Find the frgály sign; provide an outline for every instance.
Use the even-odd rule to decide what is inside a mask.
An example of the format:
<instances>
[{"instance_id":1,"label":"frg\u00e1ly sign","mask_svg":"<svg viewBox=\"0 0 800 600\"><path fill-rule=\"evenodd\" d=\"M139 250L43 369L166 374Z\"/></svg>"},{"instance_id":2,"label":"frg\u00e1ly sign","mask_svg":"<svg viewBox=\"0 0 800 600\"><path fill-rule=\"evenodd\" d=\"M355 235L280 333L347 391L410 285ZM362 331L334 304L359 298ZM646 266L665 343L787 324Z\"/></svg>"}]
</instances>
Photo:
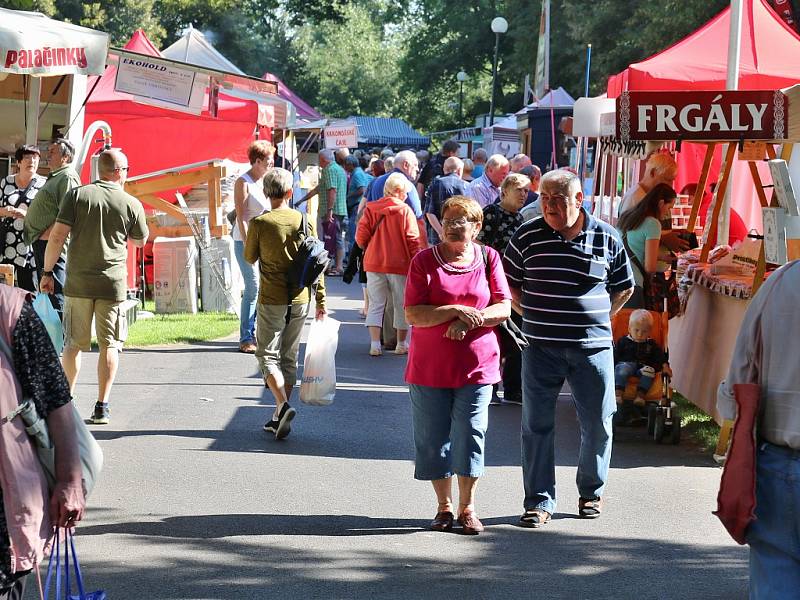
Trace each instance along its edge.
<instances>
[{"instance_id":1,"label":"frg\u00e1ly sign","mask_svg":"<svg viewBox=\"0 0 800 600\"><path fill-rule=\"evenodd\" d=\"M788 99L781 91L765 91L640 92L623 92L617 100L616 134L621 141L635 140L782 140L788 128Z\"/></svg>"}]
</instances>

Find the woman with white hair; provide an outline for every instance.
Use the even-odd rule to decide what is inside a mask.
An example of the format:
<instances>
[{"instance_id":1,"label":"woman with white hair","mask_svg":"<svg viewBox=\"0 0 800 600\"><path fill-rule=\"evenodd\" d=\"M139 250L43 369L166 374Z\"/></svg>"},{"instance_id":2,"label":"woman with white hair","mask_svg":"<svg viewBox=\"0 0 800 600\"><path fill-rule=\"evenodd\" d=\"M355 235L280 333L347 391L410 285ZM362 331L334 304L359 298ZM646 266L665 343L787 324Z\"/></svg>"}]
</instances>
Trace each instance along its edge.
<instances>
[{"instance_id":1,"label":"woman with white hair","mask_svg":"<svg viewBox=\"0 0 800 600\"><path fill-rule=\"evenodd\" d=\"M369 300L369 307L366 321L371 341L369 355L378 357L383 353L380 338L383 320L383 313L390 294L395 308L393 324L397 332L396 354L408 354L407 336L408 328L402 309L406 278L411 260L423 247L416 218L413 211L405 202L410 183L404 173L394 173L388 177L384 186L384 198L367 203L356 233L356 242L364 251L363 267L367 273L367 288Z\"/></svg>"}]
</instances>

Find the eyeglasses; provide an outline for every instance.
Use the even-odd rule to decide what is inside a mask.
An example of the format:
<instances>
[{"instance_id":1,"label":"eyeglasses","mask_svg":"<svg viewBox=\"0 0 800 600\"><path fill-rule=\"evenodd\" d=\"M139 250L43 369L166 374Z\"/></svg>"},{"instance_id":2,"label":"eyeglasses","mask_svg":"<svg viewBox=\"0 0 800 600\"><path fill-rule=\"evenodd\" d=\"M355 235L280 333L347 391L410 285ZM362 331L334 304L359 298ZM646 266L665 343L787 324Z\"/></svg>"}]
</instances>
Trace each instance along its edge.
<instances>
[{"instance_id":1,"label":"eyeglasses","mask_svg":"<svg viewBox=\"0 0 800 600\"><path fill-rule=\"evenodd\" d=\"M469 223L476 222L463 217L452 219L442 218L441 222L444 227L465 227Z\"/></svg>"},{"instance_id":2,"label":"eyeglasses","mask_svg":"<svg viewBox=\"0 0 800 600\"><path fill-rule=\"evenodd\" d=\"M550 194L540 193L540 199L541 203L545 204L554 205L563 205L568 204L571 198L562 194Z\"/></svg>"}]
</instances>

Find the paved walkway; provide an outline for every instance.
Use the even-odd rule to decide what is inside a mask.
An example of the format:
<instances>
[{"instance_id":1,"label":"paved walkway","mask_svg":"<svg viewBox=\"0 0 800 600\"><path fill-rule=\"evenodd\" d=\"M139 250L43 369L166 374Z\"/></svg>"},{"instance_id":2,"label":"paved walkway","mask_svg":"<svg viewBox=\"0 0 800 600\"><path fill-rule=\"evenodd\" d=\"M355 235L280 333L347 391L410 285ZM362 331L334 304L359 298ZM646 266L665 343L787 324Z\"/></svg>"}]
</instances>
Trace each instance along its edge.
<instances>
[{"instance_id":1,"label":"paved walkway","mask_svg":"<svg viewBox=\"0 0 800 600\"><path fill-rule=\"evenodd\" d=\"M747 597L746 550L732 542L712 514L720 472L709 455L689 446L657 446L635 431L623 431L616 440L603 518L589 522L576 517L577 426L568 395L563 397L558 409L557 466L561 511L543 530L525 530L514 526L522 507L518 406L492 407L486 454L487 470L478 488L477 510L488 530L477 538L425 530L436 509L430 484L414 481L409 400L402 379L405 359L391 355L369 358L367 336L357 312L360 288L332 281L330 303L342 325L337 362L339 391L332 407L307 407L294 400L299 413L289 439L278 443L260 429L274 406L258 375L254 358L235 353L235 341L125 352L112 398L112 424L94 429L106 454L106 467L79 532L78 547L89 587L105 589L114 600L146 598L175 599L402 599L631 598L730 599ZM96 355L87 355L77 391L79 409L87 415L93 402Z\"/></svg>"}]
</instances>

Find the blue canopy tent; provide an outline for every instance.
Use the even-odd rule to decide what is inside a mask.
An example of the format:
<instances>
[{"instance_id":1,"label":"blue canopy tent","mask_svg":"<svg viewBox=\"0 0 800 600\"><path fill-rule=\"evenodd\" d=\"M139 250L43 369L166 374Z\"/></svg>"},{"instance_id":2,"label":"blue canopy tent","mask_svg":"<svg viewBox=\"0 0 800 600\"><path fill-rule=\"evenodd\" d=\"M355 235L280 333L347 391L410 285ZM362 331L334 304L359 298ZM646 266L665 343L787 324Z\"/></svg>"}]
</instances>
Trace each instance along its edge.
<instances>
[{"instance_id":1,"label":"blue canopy tent","mask_svg":"<svg viewBox=\"0 0 800 600\"><path fill-rule=\"evenodd\" d=\"M353 121L358 125L359 144L370 147L377 146L390 146L396 148L427 148L430 144L430 138L422 135L402 120L397 118L389 118L358 116L351 116L346 121Z\"/></svg>"}]
</instances>

